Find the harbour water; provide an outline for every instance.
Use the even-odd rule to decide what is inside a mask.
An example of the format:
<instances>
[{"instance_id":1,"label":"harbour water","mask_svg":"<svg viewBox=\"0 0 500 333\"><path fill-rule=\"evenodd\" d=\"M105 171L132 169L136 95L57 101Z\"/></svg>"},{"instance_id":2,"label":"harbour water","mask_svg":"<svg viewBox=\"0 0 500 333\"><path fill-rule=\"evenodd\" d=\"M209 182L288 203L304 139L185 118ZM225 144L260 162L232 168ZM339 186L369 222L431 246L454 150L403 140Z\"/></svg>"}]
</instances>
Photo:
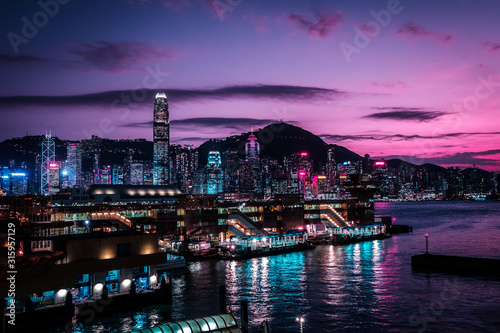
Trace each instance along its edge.
<instances>
[{"instance_id":1,"label":"harbour water","mask_svg":"<svg viewBox=\"0 0 500 333\"><path fill-rule=\"evenodd\" d=\"M226 285L228 307L234 311L239 321L239 301L248 300L251 331L259 333L259 323L265 320L270 321L272 332L300 332L296 317L302 314L305 318L303 332L500 332L500 279L480 276L460 276L437 273L413 272L410 265L411 256L425 251L425 233L429 233L429 249L431 253L496 258L500 258L500 202L437 202L423 202L376 203L376 214L394 216L397 223L413 225L413 233L395 235L391 238L341 246L324 245L308 251L237 261L204 261L189 263L187 268L172 271L174 285L172 305L152 306L136 311L95 319L89 323L78 323L72 330L78 332L109 332L118 333L154 326L161 323L218 314L218 286ZM45 332L65 332L64 327L42 331Z\"/></svg>"}]
</instances>

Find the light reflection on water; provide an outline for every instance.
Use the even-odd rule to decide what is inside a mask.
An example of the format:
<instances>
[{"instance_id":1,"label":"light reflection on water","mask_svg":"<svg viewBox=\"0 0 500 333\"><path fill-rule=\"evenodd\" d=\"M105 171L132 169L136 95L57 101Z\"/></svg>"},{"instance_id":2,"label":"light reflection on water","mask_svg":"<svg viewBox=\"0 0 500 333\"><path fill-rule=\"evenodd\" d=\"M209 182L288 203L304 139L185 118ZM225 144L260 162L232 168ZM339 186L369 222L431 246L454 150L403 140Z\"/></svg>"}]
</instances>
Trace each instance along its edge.
<instances>
[{"instance_id":1,"label":"light reflection on water","mask_svg":"<svg viewBox=\"0 0 500 333\"><path fill-rule=\"evenodd\" d=\"M225 283L227 290L227 304L239 320L239 306L241 299L249 302L249 316L253 331L257 333L259 324L265 320L270 321L273 332L299 332L299 327L294 318L303 313L306 318L304 332L417 332L425 327L425 332L474 331L494 331L499 328L500 280L491 278L455 276L437 273L411 272L410 255L422 253L425 248L425 232L431 233L430 247L432 252L500 258L500 204L459 202L455 203L394 203L377 205L378 214L396 216L398 223L414 225L414 233L398 235L388 239L341 246L320 246L313 250L240 261L206 261L190 263L187 269L174 271L173 305L154 306L116 316L97 319L90 325L77 324L77 332L126 332L132 329L151 327L159 323L216 314L218 310L218 287ZM454 221L470 221L470 229L454 228ZM449 300L443 301L443 295L451 286L453 293ZM445 307L439 311L433 310L437 305ZM44 332L63 332L63 329Z\"/></svg>"}]
</instances>

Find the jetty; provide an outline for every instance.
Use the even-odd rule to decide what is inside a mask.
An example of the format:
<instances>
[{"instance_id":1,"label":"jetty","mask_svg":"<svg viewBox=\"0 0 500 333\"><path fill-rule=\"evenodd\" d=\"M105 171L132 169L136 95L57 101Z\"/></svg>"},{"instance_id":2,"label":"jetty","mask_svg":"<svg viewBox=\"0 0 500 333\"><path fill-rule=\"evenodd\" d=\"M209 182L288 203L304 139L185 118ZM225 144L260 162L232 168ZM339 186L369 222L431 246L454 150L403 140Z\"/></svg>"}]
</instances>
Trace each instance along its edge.
<instances>
[{"instance_id":1,"label":"jetty","mask_svg":"<svg viewBox=\"0 0 500 333\"><path fill-rule=\"evenodd\" d=\"M500 259L481 258L432 254L428 253L423 253L425 254L411 256L411 264L413 269L446 271L454 273L475 274L500 276Z\"/></svg>"}]
</instances>

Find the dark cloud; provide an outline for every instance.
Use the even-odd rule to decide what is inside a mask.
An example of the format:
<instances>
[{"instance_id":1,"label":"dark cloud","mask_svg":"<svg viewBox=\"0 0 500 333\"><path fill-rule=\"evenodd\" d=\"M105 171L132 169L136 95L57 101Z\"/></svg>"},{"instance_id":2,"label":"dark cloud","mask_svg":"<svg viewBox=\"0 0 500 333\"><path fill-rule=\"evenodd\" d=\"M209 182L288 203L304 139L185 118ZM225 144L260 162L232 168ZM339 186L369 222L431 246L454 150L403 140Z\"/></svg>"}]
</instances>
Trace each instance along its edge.
<instances>
[{"instance_id":1,"label":"dark cloud","mask_svg":"<svg viewBox=\"0 0 500 333\"><path fill-rule=\"evenodd\" d=\"M269 119L240 118L209 117L200 117L198 118L190 118L178 120L171 120L170 123L173 126L203 126L214 127L237 128L243 127L248 128L252 126L260 126L264 127L275 122L275 120ZM123 125L121 126L128 127L152 128L154 122L150 121L148 122L132 123Z\"/></svg>"},{"instance_id":2,"label":"dark cloud","mask_svg":"<svg viewBox=\"0 0 500 333\"><path fill-rule=\"evenodd\" d=\"M416 163L421 164L428 163L440 165L473 165L473 164L485 166L499 166L500 162L498 159L490 158L484 158L484 156L488 156L493 155L500 154L500 148L495 150L491 150L475 152L467 152L457 153L450 155L441 156L437 157L418 157L407 155L394 155L384 156L384 159L393 159L395 158L404 160L412 163Z\"/></svg>"},{"instance_id":3,"label":"dark cloud","mask_svg":"<svg viewBox=\"0 0 500 333\"><path fill-rule=\"evenodd\" d=\"M413 37L424 37L436 39L443 42L447 42L451 40L453 36L450 34L443 33L438 31L429 31L424 27L416 24L412 21L408 22L398 30L398 34L405 35Z\"/></svg>"},{"instance_id":4,"label":"dark cloud","mask_svg":"<svg viewBox=\"0 0 500 333\"><path fill-rule=\"evenodd\" d=\"M310 37L315 38L320 38L325 39L330 37L332 33L335 28L341 25L345 22L343 14L340 12L335 12L328 14L313 12L314 19L309 18L302 14L290 14L288 19L301 29L305 30Z\"/></svg>"},{"instance_id":5,"label":"dark cloud","mask_svg":"<svg viewBox=\"0 0 500 333\"><path fill-rule=\"evenodd\" d=\"M485 42L484 45L488 50L490 52L494 52L500 50L500 44L495 42L489 41L487 42Z\"/></svg>"},{"instance_id":6,"label":"dark cloud","mask_svg":"<svg viewBox=\"0 0 500 333\"><path fill-rule=\"evenodd\" d=\"M376 112L365 116L362 118L384 119L401 120L418 121L420 122L425 121L429 121L444 115L448 113L437 111L431 111L425 110L418 108L409 108L391 107L386 108L374 108L380 110L388 110L383 112Z\"/></svg>"},{"instance_id":7,"label":"dark cloud","mask_svg":"<svg viewBox=\"0 0 500 333\"><path fill-rule=\"evenodd\" d=\"M110 107L112 104L117 107L133 107L139 105L150 105L154 99L155 94L161 91L167 94L169 101L179 102L209 99L253 98L262 99L272 99L301 102L310 102L324 100L333 100L348 93L337 90L313 87L278 85L248 85L246 86L231 86L215 89L169 89L141 90L135 91L129 90L109 91L98 93L81 95L61 96L8 96L0 97L0 106L95 106ZM124 100L124 96L128 96L128 102Z\"/></svg>"},{"instance_id":8,"label":"dark cloud","mask_svg":"<svg viewBox=\"0 0 500 333\"><path fill-rule=\"evenodd\" d=\"M376 27L375 29L375 25L371 24L362 23L356 25L359 30L360 30L370 37L375 37L377 33L378 33Z\"/></svg>"},{"instance_id":9,"label":"dark cloud","mask_svg":"<svg viewBox=\"0 0 500 333\"><path fill-rule=\"evenodd\" d=\"M46 63L50 62L50 60L43 58L34 56L26 55L19 55L13 56L6 54L0 54L0 64L16 65L14 64L24 65Z\"/></svg>"},{"instance_id":10,"label":"dark cloud","mask_svg":"<svg viewBox=\"0 0 500 333\"><path fill-rule=\"evenodd\" d=\"M202 143L208 140L208 138L206 137L184 137L182 138L178 138L174 140L177 142L187 142L188 144L192 144L196 142L197 143Z\"/></svg>"},{"instance_id":11,"label":"dark cloud","mask_svg":"<svg viewBox=\"0 0 500 333\"><path fill-rule=\"evenodd\" d=\"M392 134L394 135L378 135L374 134L366 135L336 135L326 134L318 135L324 140L329 142L346 141L350 140L355 141L371 141L369 140L382 141L386 140L389 141L403 141L419 139L429 139L458 138L462 138L472 136L481 136L488 135L486 136L500 135L500 132L463 132L461 133L445 133L432 136L414 135Z\"/></svg>"},{"instance_id":12,"label":"dark cloud","mask_svg":"<svg viewBox=\"0 0 500 333\"><path fill-rule=\"evenodd\" d=\"M124 41L112 42L100 40L93 43L78 43L71 46L69 52L73 55L77 56L79 59L75 64L79 69L87 71L104 71L110 73L116 73L140 70L145 70L139 67L143 62L153 59L176 58L178 53L168 48L161 46L154 46L147 43L132 41Z\"/></svg>"}]
</instances>

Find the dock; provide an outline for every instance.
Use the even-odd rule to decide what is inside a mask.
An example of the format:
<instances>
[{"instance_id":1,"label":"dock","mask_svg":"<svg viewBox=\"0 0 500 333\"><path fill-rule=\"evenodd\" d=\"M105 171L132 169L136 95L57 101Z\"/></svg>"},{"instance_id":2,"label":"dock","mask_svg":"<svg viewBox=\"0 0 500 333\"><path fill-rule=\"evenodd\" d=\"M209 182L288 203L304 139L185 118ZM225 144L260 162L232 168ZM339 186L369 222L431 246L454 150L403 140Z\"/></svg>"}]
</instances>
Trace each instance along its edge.
<instances>
[{"instance_id":1,"label":"dock","mask_svg":"<svg viewBox=\"0 0 500 333\"><path fill-rule=\"evenodd\" d=\"M445 271L454 273L473 274L487 275L500 276L500 259L481 258L457 256L439 255L426 253L419 255L415 255L411 257L411 264L413 269L426 270L434 270Z\"/></svg>"}]
</instances>

